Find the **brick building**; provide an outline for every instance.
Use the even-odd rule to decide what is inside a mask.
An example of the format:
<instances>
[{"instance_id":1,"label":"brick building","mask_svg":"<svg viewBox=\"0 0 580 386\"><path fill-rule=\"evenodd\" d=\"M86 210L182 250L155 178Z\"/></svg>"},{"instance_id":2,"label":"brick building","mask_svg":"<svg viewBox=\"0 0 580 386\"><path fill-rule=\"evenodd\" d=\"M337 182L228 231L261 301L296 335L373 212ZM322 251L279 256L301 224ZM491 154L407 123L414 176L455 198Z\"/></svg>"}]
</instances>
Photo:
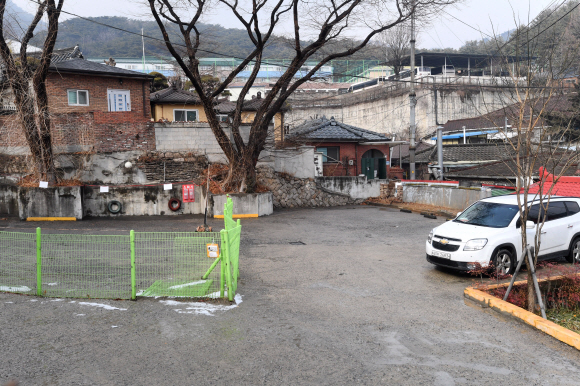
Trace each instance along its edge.
<instances>
[{"instance_id":1,"label":"brick building","mask_svg":"<svg viewBox=\"0 0 580 386\"><path fill-rule=\"evenodd\" d=\"M135 150L155 150L155 134L151 118L149 99L150 81L153 78L149 75L89 61L69 56L52 62L46 82L52 126L53 144L56 153L69 153L82 151L94 153L105 153ZM28 147L23 133L18 121L16 112L12 109L0 115L0 151L12 155L28 153ZM3 99L10 99L10 91L3 93Z\"/></svg>"},{"instance_id":2,"label":"brick building","mask_svg":"<svg viewBox=\"0 0 580 386\"><path fill-rule=\"evenodd\" d=\"M389 158L389 148L393 141L384 135L345 124L337 121L333 117L329 119L323 118L311 120L296 128L294 132L286 136L287 142L294 142L314 146L318 152L323 154L323 176L354 176L362 174L366 175L368 179L386 178Z\"/></svg>"}]
</instances>

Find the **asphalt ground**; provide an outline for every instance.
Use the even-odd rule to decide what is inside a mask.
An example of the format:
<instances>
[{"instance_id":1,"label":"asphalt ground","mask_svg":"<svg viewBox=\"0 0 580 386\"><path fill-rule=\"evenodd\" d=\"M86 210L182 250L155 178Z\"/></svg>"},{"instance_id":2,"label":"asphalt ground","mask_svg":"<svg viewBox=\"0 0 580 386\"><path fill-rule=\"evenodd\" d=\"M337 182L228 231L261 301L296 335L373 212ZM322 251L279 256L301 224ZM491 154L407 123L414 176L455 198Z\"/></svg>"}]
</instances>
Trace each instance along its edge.
<instances>
[{"instance_id":1,"label":"asphalt ground","mask_svg":"<svg viewBox=\"0 0 580 386\"><path fill-rule=\"evenodd\" d=\"M425 261L424 242L431 228L443 222L386 208L360 206L322 209L283 210L265 218L243 220L239 291L243 302L226 310L198 313L195 305L146 298L134 301L55 299L0 293L0 385L15 378L23 385L426 385L469 385L492 384L527 385L580 385L580 352L520 322L464 301L463 289L474 281L473 277L437 268ZM204 221L200 216L89 219L71 223L41 223L43 233L123 234L130 230L189 231ZM0 230L33 231L38 224L11 219L0 222ZM211 219L211 225L220 229L221 221Z\"/></svg>"}]
</instances>

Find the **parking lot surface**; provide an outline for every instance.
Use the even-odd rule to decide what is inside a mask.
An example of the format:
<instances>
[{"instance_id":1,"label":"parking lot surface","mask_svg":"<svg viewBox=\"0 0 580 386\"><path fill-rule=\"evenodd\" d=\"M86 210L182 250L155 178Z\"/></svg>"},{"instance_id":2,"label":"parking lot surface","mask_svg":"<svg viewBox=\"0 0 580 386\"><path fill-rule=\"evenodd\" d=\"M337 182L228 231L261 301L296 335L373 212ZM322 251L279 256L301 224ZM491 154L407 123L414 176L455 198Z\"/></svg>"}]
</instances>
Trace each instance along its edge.
<instances>
[{"instance_id":1,"label":"parking lot surface","mask_svg":"<svg viewBox=\"0 0 580 386\"><path fill-rule=\"evenodd\" d=\"M194 304L156 299L141 299L134 301L55 299L0 293L0 386L10 379L18 379L21 385L367 385L468 385L491 384L527 385L580 385L580 352L519 322L465 302L462 290L473 282L473 277L436 268L425 260L425 238L431 229L443 222L387 208L358 206L352 207L276 211L273 216L243 221L239 291L243 300L235 307L217 306L207 309ZM130 231L188 231L204 221L198 216L93 219L71 223L40 223L44 233L122 234ZM12 220L0 221L0 230L31 231L39 224ZM222 222L212 219L210 224L219 229Z\"/></svg>"}]
</instances>

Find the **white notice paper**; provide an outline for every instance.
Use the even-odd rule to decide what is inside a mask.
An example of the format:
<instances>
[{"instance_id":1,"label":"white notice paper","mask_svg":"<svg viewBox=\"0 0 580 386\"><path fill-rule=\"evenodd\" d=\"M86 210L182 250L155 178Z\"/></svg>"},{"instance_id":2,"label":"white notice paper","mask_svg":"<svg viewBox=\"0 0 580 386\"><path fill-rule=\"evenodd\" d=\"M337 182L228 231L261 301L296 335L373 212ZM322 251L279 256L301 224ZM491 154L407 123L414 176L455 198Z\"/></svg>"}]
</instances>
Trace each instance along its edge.
<instances>
[{"instance_id":1,"label":"white notice paper","mask_svg":"<svg viewBox=\"0 0 580 386\"><path fill-rule=\"evenodd\" d=\"M107 186L100 186L100 192L103 193L108 193L109 191L109 187Z\"/></svg>"},{"instance_id":2,"label":"white notice paper","mask_svg":"<svg viewBox=\"0 0 580 386\"><path fill-rule=\"evenodd\" d=\"M172 190L172 184L164 184L164 190Z\"/></svg>"},{"instance_id":3,"label":"white notice paper","mask_svg":"<svg viewBox=\"0 0 580 386\"><path fill-rule=\"evenodd\" d=\"M40 181L39 183L39 187L42 188L48 188L48 182L46 181Z\"/></svg>"}]
</instances>

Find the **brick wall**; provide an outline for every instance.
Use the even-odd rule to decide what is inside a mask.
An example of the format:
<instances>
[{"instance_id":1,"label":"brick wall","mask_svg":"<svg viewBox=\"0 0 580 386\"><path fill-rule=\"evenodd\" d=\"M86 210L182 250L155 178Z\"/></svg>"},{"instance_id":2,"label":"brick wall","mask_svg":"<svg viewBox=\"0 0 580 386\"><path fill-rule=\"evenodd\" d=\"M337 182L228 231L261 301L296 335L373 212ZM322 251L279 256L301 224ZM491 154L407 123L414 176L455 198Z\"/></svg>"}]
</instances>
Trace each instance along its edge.
<instances>
[{"instance_id":1,"label":"brick wall","mask_svg":"<svg viewBox=\"0 0 580 386\"><path fill-rule=\"evenodd\" d=\"M50 73L47 78L47 87L52 127L52 139L55 152L60 153L84 151L107 152L138 150L155 150L155 132L150 117L149 90L149 82L141 79L125 79L106 77ZM19 124L16 113L0 117L0 151L10 154L25 154L29 152L25 137ZM107 89L121 89L130 91L131 99L131 112L108 112ZM69 106L67 93L69 89L89 90L89 106Z\"/></svg>"},{"instance_id":2,"label":"brick wall","mask_svg":"<svg viewBox=\"0 0 580 386\"><path fill-rule=\"evenodd\" d=\"M129 90L131 97L131 113L136 116L151 118L149 98L149 81L141 79L132 79L82 75L49 73L46 83L50 106L52 113L87 112L108 112L107 89ZM88 90L89 94L89 106L69 106L67 92L69 89ZM111 114L119 114L119 112L114 112ZM142 102L144 97L146 103Z\"/></svg>"},{"instance_id":3,"label":"brick wall","mask_svg":"<svg viewBox=\"0 0 580 386\"><path fill-rule=\"evenodd\" d=\"M311 143L310 146L321 147L332 147L336 146L340 147L339 155L340 157L340 161L344 164L336 163L323 163L323 176L355 176L362 174L361 169L361 161L363 154L369 150L374 149L378 150L387 156L387 161L390 154L388 145L375 145L371 146L367 145L359 145L356 143L327 142L323 143ZM348 160L353 160L353 165L348 165Z\"/></svg>"}]
</instances>

